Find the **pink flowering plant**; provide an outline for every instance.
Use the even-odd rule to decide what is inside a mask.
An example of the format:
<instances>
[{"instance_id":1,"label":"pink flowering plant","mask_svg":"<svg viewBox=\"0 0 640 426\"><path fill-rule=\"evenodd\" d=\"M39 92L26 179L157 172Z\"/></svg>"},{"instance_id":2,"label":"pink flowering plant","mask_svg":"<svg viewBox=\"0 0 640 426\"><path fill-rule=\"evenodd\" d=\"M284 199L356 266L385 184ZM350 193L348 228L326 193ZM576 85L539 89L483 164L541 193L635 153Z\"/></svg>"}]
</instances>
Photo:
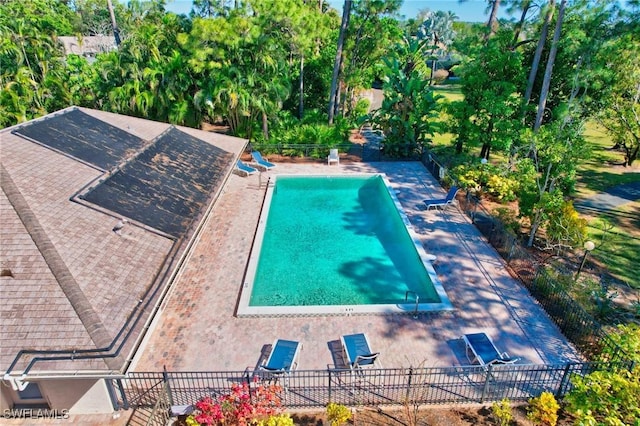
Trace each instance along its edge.
<instances>
[{"instance_id":1,"label":"pink flowering plant","mask_svg":"<svg viewBox=\"0 0 640 426\"><path fill-rule=\"evenodd\" d=\"M283 410L280 394L281 386L259 384L255 382L251 387L246 383L233 385L229 394L213 397L208 396L201 399L195 404L195 412L188 417L186 422L188 426L207 425L217 426L222 425L233 425L244 426L258 424L271 417L281 414Z\"/></svg>"}]
</instances>

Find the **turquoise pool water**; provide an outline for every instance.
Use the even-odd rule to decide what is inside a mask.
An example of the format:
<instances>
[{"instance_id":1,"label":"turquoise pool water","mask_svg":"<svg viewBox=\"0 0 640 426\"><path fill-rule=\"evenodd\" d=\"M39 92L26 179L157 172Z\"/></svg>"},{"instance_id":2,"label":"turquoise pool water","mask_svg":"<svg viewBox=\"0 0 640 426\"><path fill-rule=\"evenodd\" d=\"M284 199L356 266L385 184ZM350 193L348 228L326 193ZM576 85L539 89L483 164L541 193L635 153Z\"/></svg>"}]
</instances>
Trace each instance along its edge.
<instances>
[{"instance_id":1,"label":"turquoise pool water","mask_svg":"<svg viewBox=\"0 0 640 426\"><path fill-rule=\"evenodd\" d=\"M355 176L278 176L264 206L263 230L257 234L243 292L248 308L255 307L361 306L365 305L398 306L409 302L414 309L416 294L423 309L428 303L440 306L448 301L441 287L434 285L435 274L430 266L426 267L422 248L410 234L406 217L398 211L398 203L382 175L359 175ZM250 298L244 295L250 288ZM407 305L400 310L409 310Z\"/></svg>"}]
</instances>

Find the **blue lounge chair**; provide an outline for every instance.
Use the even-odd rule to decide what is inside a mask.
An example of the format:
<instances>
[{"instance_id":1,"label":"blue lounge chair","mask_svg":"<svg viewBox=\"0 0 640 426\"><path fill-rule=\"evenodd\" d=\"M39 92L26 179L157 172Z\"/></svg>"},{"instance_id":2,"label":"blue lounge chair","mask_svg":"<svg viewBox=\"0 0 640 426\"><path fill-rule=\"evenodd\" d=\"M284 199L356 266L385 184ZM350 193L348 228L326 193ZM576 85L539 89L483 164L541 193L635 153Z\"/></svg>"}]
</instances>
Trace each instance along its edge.
<instances>
[{"instance_id":1,"label":"blue lounge chair","mask_svg":"<svg viewBox=\"0 0 640 426\"><path fill-rule=\"evenodd\" d=\"M251 155L256 165L265 169L266 170L268 170L276 166L275 164L268 161L263 158L260 152L256 151L252 151Z\"/></svg>"},{"instance_id":2,"label":"blue lounge chair","mask_svg":"<svg viewBox=\"0 0 640 426\"><path fill-rule=\"evenodd\" d=\"M484 366L492 364L512 364L519 360L519 358L512 358L505 352L499 352L492 340L486 333L475 333L471 334L465 334L462 338L466 347L466 356L470 363L478 362L480 365Z\"/></svg>"},{"instance_id":3,"label":"blue lounge chair","mask_svg":"<svg viewBox=\"0 0 640 426\"><path fill-rule=\"evenodd\" d=\"M445 207L453 201L459 189L455 186L452 186L444 199L427 199L422 201L426 204L426 209L428 210L432 207Z\"/></svg>"},{"instance_id":4,"label":"blue lounge chair","mask_svg":"<svg viewBox=\"0 0 640 426\"><path fill-rule=\"evenodd\" d=\"M363 333L347 335L341 336L341 342L346 356L346 360L351 369L358 369L364 367L374 367L379 354L380 353L372 353L367 336Z\"/></svg>"},{"instance_id":5,"label":"blue lounge chair","mask_svg":"<svg viewBox=\"0 0 640 426\"><path fill-rule=\"evenodd\" d=\"M297 368L297 357L302 345L299 342L287 340L277 339L273 344L270 354L265 364L260 366L261 369L272 374L286 373Z\"/></svg>"},{"instance_id":6,"label":"blue lounge chair","mask_svg":"<svg viewBox=\"0 0 640 426\"><path fill-rule=\"evenodd\" d=\"M244 175L246 176L251 175L258 172L258 170L257 169L246 164L240 160L238 160L236 165L236 169L239 173Z\"/></svg>"}]
</instances>

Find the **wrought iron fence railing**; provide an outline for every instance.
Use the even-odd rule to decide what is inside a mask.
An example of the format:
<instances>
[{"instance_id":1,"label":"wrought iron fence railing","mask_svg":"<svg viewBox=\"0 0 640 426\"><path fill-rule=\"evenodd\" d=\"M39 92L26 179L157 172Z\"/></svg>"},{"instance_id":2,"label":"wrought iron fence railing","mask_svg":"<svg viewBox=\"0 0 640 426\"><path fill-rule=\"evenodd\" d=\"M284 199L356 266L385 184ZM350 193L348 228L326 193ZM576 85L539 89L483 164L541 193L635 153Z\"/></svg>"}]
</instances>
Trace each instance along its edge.
<instances>
[{"instance_id":1,"label":"wrought iron fence railing","mask_svg":"<svg viewBox=\"0 0 640 426\"><path fill-rule=\"evenodd\" d=\"M594 361L602 360L621 361L629 359L628 354L621 350L605 331L600 323L569 295L551 272L526 250L515 235L471 193L467 193L464 197L460 198L458 205L463 212L468 215L474 224L507 263L511 270L541 305L567 338L574 344L587 359ZM446 166L440 163L434 155L428 154L422 157L423 165L441 182L455 182L455 179L448 174Z\"/></svg>"},{"instance_id":2,"label":"wrought iron fence railing","mask_svg":"<svg viewBox=\"0 0 640 426\"><path fill-rule=\"evenodd\" d=\"M553 393L559 399L572 389L570 378L574 375L584 375L597 370L616 368L632 369L632 363L628 362L613 363L571 363L551 365L512 365L464 366L429 368L402 368L347 370L307 370L293 371L279 378L277 382L269 379L268 384L278 383L280 395L285 407L294 409L307 408L323 409L331 402L348 406L403 406L469 403L485 403L497 401L507 398L512 401L525 401L545 391ZM123 400L127 408L155 408L166 412L170 406L192 405L205 396L217 397L229 394L233 385L246 383L250 390L264 381L249 371L239 372L132 372L123 380Z\"/></svg>"},{"instance_id":3,"label":"wrought iron fence railing","mask_svg":"<svg viewBox=\"0 0 640 426\"><path fill-rule=\"evenodd\" d=\"M344 153L352 152L361 157L364 146L350 143L344 144L329 145L307 144L293 144L271 143L266 143L260 144L256 143L252 143L251 148L260 152L264 155L276 154L281 156L290 157L304 157L320 159L326 159L331 148L335 148Z\"/></svg>"}]
</instances>

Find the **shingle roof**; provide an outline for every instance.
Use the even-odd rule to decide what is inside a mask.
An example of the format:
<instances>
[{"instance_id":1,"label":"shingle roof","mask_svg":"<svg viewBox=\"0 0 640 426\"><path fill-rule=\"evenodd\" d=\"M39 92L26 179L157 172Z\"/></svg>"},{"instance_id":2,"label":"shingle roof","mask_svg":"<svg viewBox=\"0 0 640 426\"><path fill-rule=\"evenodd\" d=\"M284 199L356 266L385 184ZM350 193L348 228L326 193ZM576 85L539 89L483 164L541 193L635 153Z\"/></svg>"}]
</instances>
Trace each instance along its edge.
<instances>
[{"instance_id":1,"label":"shingle roof","mask_svg":"<svg viewBox=\"0 0 640 426\"><path fill-rule=\"evenodd\" d=\"M30 126L0 129L0 157L3 177L0 195L0 267L3 272L0 278L0 371L6 371L20 349L53 350L94 349L104 344L100 336L116 337L125 325L129 316L140 319L126 343L119 339L110 352L123 343L123 354L128 356L144 322L149 316L161 290L167 282L205 210L220 192L236 158L245 147L246 140L183 127L173 128L168 124L81 108L70 108L31 123L31 130L53 118L86 117L124 131L132 140L144 140L134 153L127 151L122 159L125 163L153 144L153 140L164 134L173 134L181 143L198 146L203 155L196 169L208 166L216 170L200 173L210 179L204 192L198 193L198 202L189 204L193 208L183 218L188 224L172 235L163 234L144 222L144 218L135 218L118 234L111 231L122 216L99 205L78 201L78 194L106 179L112 169L107 169L107 174L89 164L92 158L77 158L28 139L18 133ZM36 363L32 371L50 370L117 369L125 358L85 361L76 357L76 361L49 361ZM166 185L176 185L172 178L162 175L176 170L155 170ZM31 357L23 357L13 371L24 369ZM162 190L162 186L147 188L152 196ZM180 185L192 185L191 181L181 179ZM81 139L83 131L71 132Z\"/></svg>"}]
</instances>

